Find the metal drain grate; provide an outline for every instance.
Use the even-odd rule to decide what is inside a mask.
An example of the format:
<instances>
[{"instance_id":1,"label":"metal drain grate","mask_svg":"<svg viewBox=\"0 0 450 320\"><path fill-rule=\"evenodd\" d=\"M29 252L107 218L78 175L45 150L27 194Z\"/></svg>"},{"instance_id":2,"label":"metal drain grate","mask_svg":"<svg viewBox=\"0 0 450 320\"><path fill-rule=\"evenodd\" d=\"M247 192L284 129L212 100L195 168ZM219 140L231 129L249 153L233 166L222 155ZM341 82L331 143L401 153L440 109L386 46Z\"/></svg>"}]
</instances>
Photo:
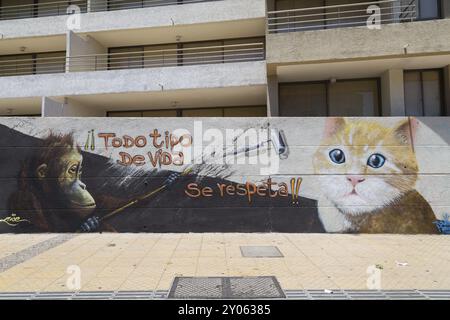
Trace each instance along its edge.
<instances>
[{"instance_id":1,"label":"metal drain grate","mask_svg":"<svg viewBox=\"0 0 450 320\"><path fill-rule=\"evenodd\" d=\"M278 247L274 246L240 246L241 253L243 257L265 258L282 257L284 257Z\"/></svg>"},{"instance_id":2,"label":"metal drain grate","mask_svg":"<svg viewBox=\"0 0 450 320\"><path fill-rule=\"evenodd\" d=\"M297 300L328 300L332 299L337 300L401 300L405 299L416 300L450 300L450 290L392 290L388 291L354 290L332 290L332 293L327 293L323 290L286 290L286 298ZM0 293L0 300L83 300L102 300L106 299L111 300L157 300L166 299L169 295L168 291L162 290L156 291L132 291L76 292L16 292ZM251 299L251 297L245 297L241 296L236 298L244 298ZM240 288L235 288L235 290L243 290ZM279 297L268 297L271 298L281 298Z\"/></svg>"},{"instance_id":3,"label":"metal drain grate","mask_svg":"<svg viewBox=\"0 0 450 320\"><path fill-rule=\"evenodd\" d=\"M329 290L333 293L328 293L323 290L285 290L287 299L304 300L450 300L450 290L382 290L378 291L374 290Z\"/></svg>"},{"instance_id":4,"label":"metal drain grate","mask_svg":"<svg viewBox=\"0 0 450 320\"><path fill-rule=\"evenodd\" d=\"M0 293L0 300L125 300L155 300L166 299L168 292L164 290L159 290L155 291L122 291L82 292L33 292L11 293Z\"/></svg>"},{"instance_id":5,"label":"metal drain grate","mask_svg":"<svg viewBox=\"0 0 450 320\"><path fill-rule=\"evenodd\" d=\"M172 299L270 299L285 298L284 293L275 277L269 276L262 276L258 277L176 277L170 290L168 297Z\"/></svg>"}]
</instances>

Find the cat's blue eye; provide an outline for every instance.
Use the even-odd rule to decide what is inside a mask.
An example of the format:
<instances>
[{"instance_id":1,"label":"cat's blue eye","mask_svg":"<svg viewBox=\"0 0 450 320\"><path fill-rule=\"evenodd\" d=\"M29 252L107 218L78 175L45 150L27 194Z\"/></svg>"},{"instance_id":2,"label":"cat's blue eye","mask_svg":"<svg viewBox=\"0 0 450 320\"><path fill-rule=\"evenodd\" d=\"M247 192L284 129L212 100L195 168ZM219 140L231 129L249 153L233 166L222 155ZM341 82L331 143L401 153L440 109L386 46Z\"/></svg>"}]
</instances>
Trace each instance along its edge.
<instances>
[{"instance_id":1,"label":"cat's blue eye","mask_svg":"<svg viewBox=\"0 0 450 320\"><path fill-rule=\"evenodd\" d=\"M368 165L373 168L377 169L382 167L385 164L386 160L386 159L383 155L379 154L374 154L369 157L367 164Z\"/></svg>"},{"instance_id":2,"label":"cat's blue eye","mask_svg":"<svg viewBox=\"0 0 450 320\"><path fill-rule=\"evenodd\" d=\"M331 151L330 150L329 156L332 161L337 164L341 164L345 163L345 155L343 151L339 149L335 149Z\"/></svg>"}]
</instances>

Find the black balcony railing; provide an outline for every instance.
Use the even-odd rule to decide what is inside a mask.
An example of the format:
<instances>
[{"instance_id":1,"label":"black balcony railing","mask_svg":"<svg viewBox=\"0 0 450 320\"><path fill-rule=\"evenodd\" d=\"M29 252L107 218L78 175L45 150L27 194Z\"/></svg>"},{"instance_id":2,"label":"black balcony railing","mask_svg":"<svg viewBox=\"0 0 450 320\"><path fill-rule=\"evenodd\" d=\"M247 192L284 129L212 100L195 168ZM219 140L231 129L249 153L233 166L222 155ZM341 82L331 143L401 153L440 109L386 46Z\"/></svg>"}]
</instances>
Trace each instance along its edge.
<instances>
[{"instance_id":1,"label":"black balcony railing","mask_svg":"<svg viewBox=\"0 0 450 320\"><path fill-rule=\"evenodd\" d=\"M221 1L219 0L104 0L102 1L93 1L90 6L90 11L106 11L121 10L141 8L161 6L176 5L180 5L184 4L205 2L216 1Z\"/></svg>"},{"instance_id":2,"label":"black balcony railing","mask_svg":"<svg viewBox=\"0 0 450 320\"><path fill-rule=\"evenodd\" d=\"M87 0L59 0L61 1L47 2L38 2L30 4L25 4L9 6L0 6L0 20L5 20L20 19L40 17L51 16L64 15L69 14L74 12L70 8L71 5L78 6L80 13L87 12Z\"/></svg>"},{"instance_id":3,"label":"black balcony railing","mask_svg":"<svg viewBox=\"0 0 450 320\"><path fill-rule=\"evenodd\" d=\"M38 74L61 73L65 72L66 68L66 61L65 52L58 52L56 53L34 54L28 54L5 56L0 56L0 76L14 76Z\"/></svg>"},{"instance_id":4,"label":"black balcony railing","mask_svg":"<svg viewBox=\"0 0 450 320\"><path fill-rule=\"evenodd\" d=\"M268 12L267 29L268 33L278 33L302 31L326 29L361 26L365 26L378 19L381 24L408 22L413 21L417 19L417 0L381 0L383 1L358 2L347 4L325 6L296 9L272 11ZM371 16L376 19L370 20Z\"/></svg>"},{"instance_id":5,"label":"black balcony railing","mask_svg":"<svg viewBox=\"0 0 450 320\"><path fill-rule=\"evenodd\" d=\"M243 62L256 61L265 59L265 46L264 42L249 43L214 46L199 46L186 48L182 48L158 50L147 50L91 55L84 55L65 57L65 53L27 54L11 56L0 56L0 76L14 76L52 73L111 70L164 67L185 66L205 64L217 64Z\"/></svg>"},{"instance_id":6,"label":"black balcony railing","mask_svg":"<svg viewBox=\"0 0 450 320\"><path fill-rule=\"evenodd\" d=\"M64 15L74 13L69 6L78 6L80 13L106 11L122 10L160 6L175 5L215 1L222 1L220 0L57 0L50 2L41 2L39 0L33 3L13 5L3 6L0 5L0 20L6 20L32 18L50 16Z\"/></svg>"},{"instance_id":7,"label":"black balcony railing","mask_svg":"<svg viewBox=\"0 0 450 320\"><path fill-rule=\"evenodd\" d=\"M139 50L126 52L79 56L69 57L68 65L70 71L87 71L106 70L129 69L182 66L205 64L214 64L263 60L265 59L265 46L263 42L250 43L214 46L202 46L186 48L180 48L157 50Z\"/></svg>"}]
</instances>

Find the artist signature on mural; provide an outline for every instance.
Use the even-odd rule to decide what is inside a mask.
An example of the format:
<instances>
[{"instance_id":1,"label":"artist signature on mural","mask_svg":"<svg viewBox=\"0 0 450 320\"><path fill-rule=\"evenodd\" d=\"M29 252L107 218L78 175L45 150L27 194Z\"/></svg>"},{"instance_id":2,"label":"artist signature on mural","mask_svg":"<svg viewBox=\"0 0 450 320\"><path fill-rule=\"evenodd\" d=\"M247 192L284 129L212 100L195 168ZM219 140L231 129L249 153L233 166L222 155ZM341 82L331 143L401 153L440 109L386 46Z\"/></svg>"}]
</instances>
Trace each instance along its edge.
<instances>
[{"instance_id":1,"label":"artist signature on mural","mask_svg":"<svg viewBox=\"0 0 450 320\"><path fill-rule=\"evenodd\" d=\"M18 225L22 222L26 222L30 223L30 221L26 219L23 219L19 216L18 216L14 213L9 216L4 218L5 219L0 219L1 224L2 223L5 223L10 226L14 227Z\"/></svg>"}]
</instances>

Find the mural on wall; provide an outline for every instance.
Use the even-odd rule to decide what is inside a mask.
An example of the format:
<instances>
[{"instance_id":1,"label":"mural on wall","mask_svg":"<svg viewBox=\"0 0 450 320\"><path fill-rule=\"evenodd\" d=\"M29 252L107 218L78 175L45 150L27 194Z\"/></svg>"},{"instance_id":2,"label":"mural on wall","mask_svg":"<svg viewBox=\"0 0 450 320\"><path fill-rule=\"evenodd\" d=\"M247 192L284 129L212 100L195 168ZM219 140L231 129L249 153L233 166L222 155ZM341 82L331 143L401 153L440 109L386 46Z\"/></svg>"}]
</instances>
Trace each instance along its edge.
<instances>
[{"instance_id":1,"label":"mural on wall","mask_svg":"<svg viewBox=\"0 0 450 320\"><path fill-rule=\"evenodd\" d=\"M441 162L449 156L449 118L278 118L234 119L228 122L221 118L199 120L189 119L102 119L101 123L96 118L2 118L0 122L0 176L3 182L0 197L0 232L24 233L39 232L272 232L395 233L426 234L439 233L439 221L450 209L449 164Z\"/></svg>"}]
</instances>

